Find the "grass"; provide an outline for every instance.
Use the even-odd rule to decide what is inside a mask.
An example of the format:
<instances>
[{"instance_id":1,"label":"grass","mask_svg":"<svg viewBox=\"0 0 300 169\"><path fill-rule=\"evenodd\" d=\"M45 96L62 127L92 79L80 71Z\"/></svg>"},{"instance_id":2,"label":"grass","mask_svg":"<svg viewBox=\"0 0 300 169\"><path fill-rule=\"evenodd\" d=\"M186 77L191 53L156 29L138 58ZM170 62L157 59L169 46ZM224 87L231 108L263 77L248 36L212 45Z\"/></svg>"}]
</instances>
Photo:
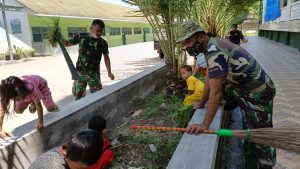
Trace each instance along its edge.
<instances>
[{"instance_id":1,"label":"grass","mask_svg":"<svg viewBox=\"0 0 300 169\"><path fill-rule=\"evenodd\" d=\"M176 132L168 132L146 131L131 130L128 128L132 125L148 125L185 127L185 126L190 119L191 112L194 112L189 108L183 107L182 100L175 97L167 97L164 92L159 92L161 93L154 94L148 97L142 105L138 106L139 108L144 110L142 115L138 118L134 118L130 116L124 117L121 123L128 122L125 126L114 131L114 137L113 134L111 140L120 134L124 135L124 141L120 144L124 145L113 150L116 156L112 165L112 169L135 167L142 167L146 169L164 169L168 164L182 136L182 133ZM154 144L157 150L156 152L152 152L149 147L150 144Z\"/></svg>"},{"instance_id":2,"label":"grass","mask_svg":"<svg viewBox=\"0 0 300 169\"><path fill-rule=\"evenodd\" d=\"M190 107L185 107L182 102L184 101L174 96L170 97L172 98L167 98L165 94L165 93L162 92L155 95L150 96L146 101L145 110L143 114L142 118L147 119L154 117L160 116L163 114L167 115L164 117L169 118L174 122L175 126L181 127L185 127L189 121L194 110Z\"/></svg>"}]
</instances>

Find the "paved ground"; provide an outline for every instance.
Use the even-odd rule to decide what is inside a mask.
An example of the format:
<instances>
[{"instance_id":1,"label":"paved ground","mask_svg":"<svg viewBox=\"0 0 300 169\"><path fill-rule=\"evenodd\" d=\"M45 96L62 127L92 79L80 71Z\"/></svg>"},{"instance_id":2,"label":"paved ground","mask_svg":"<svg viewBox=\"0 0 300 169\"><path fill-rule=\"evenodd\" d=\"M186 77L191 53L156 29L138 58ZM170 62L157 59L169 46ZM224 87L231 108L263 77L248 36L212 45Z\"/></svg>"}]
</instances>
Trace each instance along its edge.
<instances>
[{"instance_id":1,"label":"paved ground","mask_svg":"<svg viewBox=\"0 0 300 169\"><path fill-rule=\"evenodd\" d=\"M14 75L18 76L32 74L38 74L47 79L54 99L56 101L60 108L62 108L67 104L75 100L71 92L72 83L71 76L64 59L62 55L56 55L54 56L31 59L25 62L20 62L12 64L0 66L0 79L3 79L9 76ZM106 68L103 59L101 65L101 76L104 87L115 83L141 71L148 67L156 64L162 60L158 58L158 54L153 49L153 42L149 42L145 43L141 43L118 47L110 48L110 55L112 66L112 70L116 78L113 82L108 78ZM37 118L37 114L32 114L27 111L20 115L12 115L4 120L4 130L11 131L15 128L32 120ZM78 54L77 50L70 50L70 54L75 64Z\"/></svg>"},{"instance_id":2,"label":"paved ground","mask_svg":"<svg viewBox=\"0 0 300 169\"><path fill-rule=\"evenodd\" d=\"M274 123L274 127L279 127L300 126L300 87L299 89L300 81L300 52L296 49L289 47L283 45L263 38L255 37L249 37L249 42L243 45L250 53L254 55L271 77L274 82L276 86L277 92L275 99L274 106L274 114L273 119ZM280 150L279 149L277 157L278 165L274 168L279 169L300 169L300 155L298 155Z\"/></svg>"}]
</instances>

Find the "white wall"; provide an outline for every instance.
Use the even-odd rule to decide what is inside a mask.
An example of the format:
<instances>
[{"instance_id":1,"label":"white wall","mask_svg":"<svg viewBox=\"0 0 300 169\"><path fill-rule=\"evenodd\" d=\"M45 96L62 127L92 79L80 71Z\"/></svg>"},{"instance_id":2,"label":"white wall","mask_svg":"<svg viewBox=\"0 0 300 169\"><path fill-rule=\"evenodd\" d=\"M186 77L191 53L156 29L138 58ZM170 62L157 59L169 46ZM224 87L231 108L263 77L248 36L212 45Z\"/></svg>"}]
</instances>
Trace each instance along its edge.
<instances>
[{"instance_id":1,"label":"white wall","mask_svg":"<svg viewBox=\"0 0 300 169\"><path fill-rule=\"evenodd\" d=\"M269 30L287 31L290 32L300 32L300 1L296 2L293 1L295 0L288 0L287 6L282 8L281 7L281 12L282 16L276 20L267 23L263 21L263 23L260 27L260 29ZM263 17L264 19L265 13L265 8L266 10L265 4L266 6L266 0L263 0L264 4L263 10L264 8Z\"/></svg>"},{"instance_id":2,"label":"white wall","mask_svg":"<svg viewBox=\"0 0 300 169\"><path fill-rule=\"evenodd\" d=\"M12 34L16 37L29 46L32 46L31 39L31 32L27 14L29 13L25 10L23 10L19 12L15 12L7 11L5 12L6 16L7 23L10 35L11 33L12 35L11 21L15 19L19 19L20 20L21 28L21 33L16 34ZM19 6L23 6L14 0L5 0L5 5ZM0 12L0 20L1 24L3 27L4 29L4 24L3 19L2 12ZM0 36L5 36L5 34L3 35L1 34Z\"/></svg>"}]
</instances>

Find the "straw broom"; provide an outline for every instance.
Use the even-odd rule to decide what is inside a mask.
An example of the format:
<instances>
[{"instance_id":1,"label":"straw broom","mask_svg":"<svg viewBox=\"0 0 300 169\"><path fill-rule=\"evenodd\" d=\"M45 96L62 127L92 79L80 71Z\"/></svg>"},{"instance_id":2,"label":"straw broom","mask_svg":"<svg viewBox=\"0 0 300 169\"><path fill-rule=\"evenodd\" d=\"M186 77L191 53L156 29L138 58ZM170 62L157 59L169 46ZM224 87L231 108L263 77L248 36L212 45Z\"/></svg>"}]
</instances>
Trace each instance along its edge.
<instances>
[{"instance_id":1,"label":"straw broom","mask_svg":"<svg viewBox=\"0 0 300 169\"><path fill-rule=\"evenodd\" d=\"M61 35L60 30L59 32L59 28L60 18L58 17L52 19L52 28L49 37L49 42L52 47L55 48L57 47L57 43L59 45L61 49L67 64L72 76L72 80L79 80L79 76L75 67L65 47L63 42L65 41Z\"/></svg>"},{"instance_id":2,"label":"straw broom","mask_svg":"<svg viewBox=\"0 0 300 169\"><path fill-rule=\"evenodd\" d=\"M299 154L300 154L300 127L296 127L292 128L293 127L289 128L264 128L241 130L231 130L227 129L211 130L206 130L202 131L202 133L209 134L215 134L221 137L234 137L242 139L253 142L255 143L273 147L292 152ZM131 126L132 129L138 129L156 131L172 131L185 132L186 128L159 127L154 126Z\"/></svg>"}]
</instances>

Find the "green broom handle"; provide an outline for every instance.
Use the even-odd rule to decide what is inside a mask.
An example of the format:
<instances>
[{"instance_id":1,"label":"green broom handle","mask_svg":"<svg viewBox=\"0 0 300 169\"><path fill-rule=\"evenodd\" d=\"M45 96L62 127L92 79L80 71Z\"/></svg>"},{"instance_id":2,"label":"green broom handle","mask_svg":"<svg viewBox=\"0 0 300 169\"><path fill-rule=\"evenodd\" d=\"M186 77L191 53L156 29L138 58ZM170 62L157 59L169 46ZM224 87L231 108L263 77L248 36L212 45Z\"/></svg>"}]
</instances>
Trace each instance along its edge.
<instances>
[{"instance_id":1,"label":"green broom handle","mask_svg":"<svg viewBox=\"0 0 300 169\"><path fill-rule=\"evenodd\" d=\"M232 137L233 135L233 131L228 129L218 129L220 130L216 130L215 133L216 134L221 137Z\"/></svg>"},{"instance_id":2,"label":"green broom handle","mask_svg":"<svg viewBox=\"0 0 300 169\"><path fill-rule=\"evenodd\" d=\"M79 80L79 78L80 78L74 65L64 45L62 41L61 34L57 33L56 35L55 33L55 36L59 45L61 49L65 59L67 63L67 64L72 76L72 80Z\"/></svg>"}]
</instances>

